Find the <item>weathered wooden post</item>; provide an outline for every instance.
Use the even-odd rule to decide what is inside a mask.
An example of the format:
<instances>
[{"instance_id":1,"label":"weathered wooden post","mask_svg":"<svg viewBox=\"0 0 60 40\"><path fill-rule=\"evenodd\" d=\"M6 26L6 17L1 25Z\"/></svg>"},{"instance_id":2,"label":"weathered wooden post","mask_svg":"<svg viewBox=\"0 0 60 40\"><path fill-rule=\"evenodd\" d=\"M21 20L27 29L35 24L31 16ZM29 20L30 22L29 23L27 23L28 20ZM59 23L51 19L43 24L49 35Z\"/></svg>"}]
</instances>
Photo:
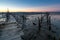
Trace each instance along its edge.
<instances>
[{"instance_id":1,"label":"weathered wooden post","mask_svg":"<svg viewBox=\"0 0 60 40\"><path fill-rule=\"evenodd\" d=\"M51 22L50 17L48 12L46 12L46 18L47 22L48 34L47 36L49 40L52 38L50 37L52 37L50 33L51 29Z\"/></svg>"},{"instance_id":2,"label":"weathered wooden post","mask_svg":"<svg viewBox=\"0 0 60 40\"><path fill-rule=\"evenodd\" d=\"M43 20L42 13L40 19L38 16L38 30L40 31L42 26L42 22Z\"/></svg>"},{"instance_id":3,"label":"weathered wooden post","mask_svg":"<svg viewBox=\"0 0 60 40\"><path fill-rule=\"evenodd\" d=\"M51 17L49 15L49 31L51 31Z\"/></svg>"},{"instance_id":4,"label":"weathered wooden post","mask_svg":"<svg viewBox=\"0 0 60 40\"><path fill-rule=\"evenodd\" d=\"M47 21L47 25L49 32L51 29L51 19L48 12L46 14Z\"/></svg>"},{"instance_id":5,"label":"weathered wooden post","mask_svg":"<svg viewBox=\"0 0 60 40\"><path fill-rule=\"evenodd\" d=\"M41 24L40 19L38 16L38 31L40 31Z\"/></svg>"},{"instance_id":6,"label":"weathered wooden post","mask_svg":"<svg viewBox=\"0 0 60 40\"><path fill-rule=\"evenodd\" d=\"M7 8L6 18L6 22L8 22L9 18L9 10Z\"/></svg>"},{"instance_id":7,"label":"weathered wooden post","mask_svg":"<svg viewBox=\"0 0 60 40\"><path fill-rule=\"evenodd\" d=\"M25 27L26 18L23 14L22 18L23 18L22 29L26 28Z\"/></svg>"}]
</instances>

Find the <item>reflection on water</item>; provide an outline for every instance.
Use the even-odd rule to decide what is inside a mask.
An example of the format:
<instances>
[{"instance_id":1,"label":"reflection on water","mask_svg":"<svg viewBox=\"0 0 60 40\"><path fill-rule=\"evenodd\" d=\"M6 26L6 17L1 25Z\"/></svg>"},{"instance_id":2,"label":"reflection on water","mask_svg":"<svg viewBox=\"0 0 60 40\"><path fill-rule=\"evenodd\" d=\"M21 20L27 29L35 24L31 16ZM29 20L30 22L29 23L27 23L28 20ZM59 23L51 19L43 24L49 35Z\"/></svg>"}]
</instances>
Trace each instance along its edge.
<instances>
[{"instance_id":1,"label":"reflection on water","mask_svg":"<svg viewBox=\"0 0 60 40\"><path fill-rule=\"evenodd\" d=\"M51 15L51 19L53 19L51 21L54 26L56 29L55 28L56 32L57 38L60 38L60 15ZM54 28L53 27L53 29L54 29Z\"/></svg>"},{"instance_id":2,"label":"reflection on water","mask_svg":"<svg viewBox=\"0 0 60 40\"><path fill-rule=\"evenodd\" d=\"M0 26L0 40L22 40L21 37L22 34L23 36L23 31L19 31L22 29L20 28L16 28L19 26L15 23L14 23L11 22L16 22L16 20L14 19L15 18L10 15L10 19L9 19L8 23L13 23L11 24L1 25ZM1 27L2 27L2 28L1 29ZM4 28L3 29L3 27L4 27Z\"/></svg>"},{"instance_id":3,"label":"reflection on water","mask_svg":"<svg viewBox=\"0 0 60 40\"><path fill-rule=\"evenodd\" d=\"M41 17L41 15L27 15L26 19L27 18L25 23L26 25L25 25L26 26L24 30L21 30L21 28L18 28L18 25L15 23L15 24L8 24L8 25L5 25L4 26L2 25L2 27L6 27L4 29L0 29L0 40L22 40L21 36L24 35L25 39L27 35L27 37L30 37L30 34L29 33L33 34L33 33L36 33L38 29L37 25L38 26L38 18L37 17ZM51 16L51 23L52 23L53 27L52 27L52 30L56 31L56 33L54 34L57 37L57 40L58 40L58 38L60 38L60 15L50 15ZM9 19L9 22L16 22L16 21L14 17L10 15L10 19ZM44 33L46 31L44 31L43 32L41 31L41 33L39 33L45 37L47 34ZM36 23L36 25L33 25L33 23ZM43 27L42 27L42 30L43 30ZM39 36L39 37L42 37L42 36ZM41 38L42 40L43 38ZM37 40L36 38L35 40ZM29 34L29 36L28 35ZM44 35L46 35L44 36ZM43 15L42 15L43 16ZM20 18L19 19L20 19ZM22 19L21 19L22 20ZM20 21L19 21L20 22ZM20 24L21 25L21 24ZM1 26L1 25L0 25ZM47 31L48 32L48 31ZM35 35L36 36L36 35ZM39 39L39 38L38 39Z\"/></svg>"},{"instance_id":4,"label":"reflection on water","mask_svg":"<svg viewBox=\"0 0 60 40\"><path fill-rule=\"evenodd\" d=\"M2 30L0 30L0 36L2 36Z\"/></svg>"}]
</instances>

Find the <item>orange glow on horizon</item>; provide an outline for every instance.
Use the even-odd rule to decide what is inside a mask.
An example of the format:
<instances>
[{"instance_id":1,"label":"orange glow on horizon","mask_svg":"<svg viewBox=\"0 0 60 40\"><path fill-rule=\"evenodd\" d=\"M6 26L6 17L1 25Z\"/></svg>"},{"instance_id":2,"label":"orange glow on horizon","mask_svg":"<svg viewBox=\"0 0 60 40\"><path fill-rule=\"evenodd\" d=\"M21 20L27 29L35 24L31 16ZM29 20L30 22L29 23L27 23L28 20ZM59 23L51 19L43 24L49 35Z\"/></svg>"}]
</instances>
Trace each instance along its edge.
<instances>
[{"instance_id":1,"label":"orange glow on horizon","mask_svg":"<svg viewBox=\"0 0 60 40\"><path fill-rule=\"evenodd\" d=\"M45 12L43 10L33 9L9 9L9 12ZM7 9L0 9L0 12L7 12Z\"/></svg>"},{"instance_id":2,"label":"orange glow on horizon","mask_svg":"<svg viewBox=\"0 0 60 40\"><path fill-rule=\"evenodd\" d=\"M57 10L53 8L49 8L43 9L42 8L40 9L31 8L19 9L13 9L9 8L9 12L46 12L55 11ZM0 12L7 12L7 9L0 9Z\"/></svg>"}]
</instances>

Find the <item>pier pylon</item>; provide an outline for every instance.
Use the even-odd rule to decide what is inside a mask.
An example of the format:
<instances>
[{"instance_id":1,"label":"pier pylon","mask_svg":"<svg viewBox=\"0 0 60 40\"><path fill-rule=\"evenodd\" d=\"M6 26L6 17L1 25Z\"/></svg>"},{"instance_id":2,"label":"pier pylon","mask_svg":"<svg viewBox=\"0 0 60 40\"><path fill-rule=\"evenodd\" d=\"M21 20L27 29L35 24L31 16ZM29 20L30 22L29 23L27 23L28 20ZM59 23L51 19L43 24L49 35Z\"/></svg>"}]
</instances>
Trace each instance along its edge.
<instances>
[{"instance_id":1,"label":"pier pylon","mask_svg":"<svg viewBox=\"0 0 60 40\"><path fill-rule=\"evenodd\" d=\"M7 8L6 19L6 21L7 23L10 17L9 16L10 12L9 14L9 9Z\"/></svg>"}]
</instances>

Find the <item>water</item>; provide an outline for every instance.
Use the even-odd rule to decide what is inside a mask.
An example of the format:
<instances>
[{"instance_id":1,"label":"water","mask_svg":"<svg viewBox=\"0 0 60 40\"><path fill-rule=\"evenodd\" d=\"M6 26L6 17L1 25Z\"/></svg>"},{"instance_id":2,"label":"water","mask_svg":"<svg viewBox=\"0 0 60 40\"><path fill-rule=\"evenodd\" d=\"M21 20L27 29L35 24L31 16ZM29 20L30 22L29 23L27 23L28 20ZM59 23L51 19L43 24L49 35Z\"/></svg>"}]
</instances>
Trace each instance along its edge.
<instances>
[{"instance_id":1,"label":"water","mask_svg":"<svg viewBox=\"0 0 60 40\"><path fill-rule=\"evenodd\" d=\"M51 15L51 20L52 24L56 27L53 28L56 32L57 38L60 38L60 15ZM55 28L56 29L54 29L54 28Z\"/></svg>"},{"instance_id":2,"label":"water","mask_svg":"<svg viewBox=\"0 0 60 40\"><path fill-rule=\"evenodd\" d=\"M38 18L36 17L40 17L42 16L38 14L36 15L27 15L26 18L27 18L25 22L25 26L24 30L21 30L22 24L20 24L20 28L17 27L19 26L15 23L15 24L1 25L6 28L3 29L0 29L0 40L23 40L21 37L23 34L26 39L28 36L28 39L31 35L28 34L35 34L38 30ZM55 31L57 32L53 34L57 37L57 40L60 38L60 15L56 15L58 14L54 15L50 15L51 17L51 22L53 26L52 25L52 30ZM40 39L43 40L43 38L46 37L45 31L42 32L42 30L40 34L43 36L45 36L43 37L39 36L41 37L34 40L36 40ZM9 23L14 22L16 22L15 18L14 17L10 15ZM19 16L21 15L18 15L19 22L23 21L21 20L23 19ZM33 23L36 23L36 25L33 25ZM43 31L43 26L42 29ZM16 15L17 15L17 14L16 13Z\"/></svg>"},{"instance_id":3,"label":"water","mask_svg":"<svg viewBox=\"0 0 60 40\"><path fill-rule=\"evenodd\" d=\"M23 31L19 31L21 30L21 28L17 28L18 26L16 23L15 24L11 24L3 25L2 26L6 28L0 29L0 40L22 40L21 37L22 34L23 36ZM10 19L9 19L8 23L14 22L16 22L15 18L10 15Z\"/></svg>"}]
</instances>

